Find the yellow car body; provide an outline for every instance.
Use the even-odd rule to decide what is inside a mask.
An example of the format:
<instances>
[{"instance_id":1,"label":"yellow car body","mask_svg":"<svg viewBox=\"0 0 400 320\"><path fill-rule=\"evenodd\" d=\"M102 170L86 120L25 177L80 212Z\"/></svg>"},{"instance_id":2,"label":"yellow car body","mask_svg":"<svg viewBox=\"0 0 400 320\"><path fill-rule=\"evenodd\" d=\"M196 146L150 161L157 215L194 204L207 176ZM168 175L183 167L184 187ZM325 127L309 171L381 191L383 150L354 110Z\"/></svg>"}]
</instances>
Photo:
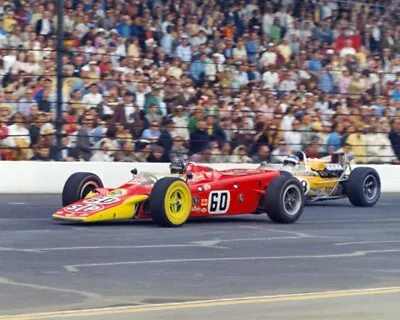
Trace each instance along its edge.
<instances>
[{"instance_id":1,"label":"yellow car body","mask_svg":"<svg viewBox=\"0 0 400 320\"><path fill-rule=\"evenodd\" d=\"M297 165L283 164L279 169L287 172L301 181L307 202L312 202L348 198L353 205L365 207L376 205L381 193L381 183L379 175L375 169L368 167L360 167L352 169L351 162L354 156L352 154L340 153L330 156L322 158L307 158L305 154L301 152L297 154L300 161ZM264 167L269 166L265 164Z\"/></svg>"}]
</instances>

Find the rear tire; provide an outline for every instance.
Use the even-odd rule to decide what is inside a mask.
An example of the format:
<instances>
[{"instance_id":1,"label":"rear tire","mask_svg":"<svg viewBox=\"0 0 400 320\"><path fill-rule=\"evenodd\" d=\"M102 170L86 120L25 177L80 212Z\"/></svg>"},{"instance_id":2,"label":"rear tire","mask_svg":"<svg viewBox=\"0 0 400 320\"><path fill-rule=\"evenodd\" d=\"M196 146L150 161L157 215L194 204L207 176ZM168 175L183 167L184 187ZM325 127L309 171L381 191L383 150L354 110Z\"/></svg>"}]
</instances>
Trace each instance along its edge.
<instances>
[{"instance_id":1,"label":"rear tire","mask_svg":"<svg viewBox=\"0 0 400 320\"><path fill-rule=\"evenodd\" d=\"M348 198L351 204L358 207L371 207L375 205L378 201L380 197L381 193L381 183L380 178L378 173L375 169L368 167L358 167L351 171L348 180L345 184L345 191Z\"/></svg>"},{"instance_id":2,"label":"rear tire","mask_svg":"<svg viewBox=\"0 0 400 320\"><path fill-rule=\"evenodd\" d=\"M157 181L154 185L148 201L149 207L149 211L154 221L159 225L165 227L180 227L188 220L192 206L192 197L190 189L186 182L178 178L166 177Z\"/></svg>"},{"instance_id":3,"label":"rear tire","mask_svg":"<svg viewBox=\"0 0 400 320\"><path fill-rule=\"evenodd\" d=\"M298 179L286 175L282 175L275 178L270 182L265 191L264 204L264 208L269 218L274 222L288 224L296 222L302 214L305 203L305 198L302 186Z\"/></svg>"},{"instance_id":4,"label":"rear tire","mask_svg":"<svg viewBox=\"0 0 400 320\"><path fill-rule=\"evenodd\" d=\"M95 174L88 172L78 172L71 175L67 180L63 188L62 195L62 202L64 207L69 205L82 199L86 197L89 192L93 191L98 188L103 188L104 186L102 180Z\"/></svg>"}]
</instances>

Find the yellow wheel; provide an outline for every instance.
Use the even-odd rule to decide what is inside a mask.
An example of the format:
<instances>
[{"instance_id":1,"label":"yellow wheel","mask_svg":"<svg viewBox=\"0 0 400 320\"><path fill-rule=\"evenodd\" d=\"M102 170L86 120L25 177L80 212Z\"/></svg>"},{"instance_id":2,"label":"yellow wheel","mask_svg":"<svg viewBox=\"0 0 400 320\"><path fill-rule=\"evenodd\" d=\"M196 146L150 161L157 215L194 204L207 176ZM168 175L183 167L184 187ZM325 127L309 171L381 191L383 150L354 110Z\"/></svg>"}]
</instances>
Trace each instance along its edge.
<instances>
[{"instance_id":1,"label":"yellow wheel","mask_svg":"<svg viewBox=\"0 0 400 320\"><path fill-rule=\"evenodd\" d=\"M178 178L167 177L159 180L154 185L149 198L149 205L150 213L154 221L161 226L172 227L178 227L184 224L189 217L192 205L192 198L190 190L186 182Z\"/></svg>"}]
</instances>

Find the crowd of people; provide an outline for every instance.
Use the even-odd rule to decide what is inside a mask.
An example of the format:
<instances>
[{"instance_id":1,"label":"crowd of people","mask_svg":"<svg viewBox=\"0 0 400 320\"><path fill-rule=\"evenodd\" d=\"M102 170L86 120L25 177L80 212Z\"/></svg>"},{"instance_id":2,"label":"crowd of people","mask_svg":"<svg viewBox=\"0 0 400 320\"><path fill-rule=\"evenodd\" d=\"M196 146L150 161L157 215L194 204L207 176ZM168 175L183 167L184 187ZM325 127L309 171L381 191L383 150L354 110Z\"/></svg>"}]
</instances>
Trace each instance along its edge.
<instances>
[{"instance_id":1,"label":"crowd of people","mask_svg":"<svg viewBox=\"0 0 400 320\"><path fill-rule=\"evenodd\" d=\"M310 157L322 157L346 147L355 153L357 163L400 163L400 39L399 8L396 1L384 0L259 0L65 0L63 12L63 51L57 51L58 20L55 2L43 0L0 0L0 160L78 161L167 162L177 158L199 162L214 162L258 163L262 161L279 162L286 156L302 150ZM57 55L62 52L63 85L61 102L57 98ZM62 115L57 111L61 104Z\"/></svg>"}]
</instances>

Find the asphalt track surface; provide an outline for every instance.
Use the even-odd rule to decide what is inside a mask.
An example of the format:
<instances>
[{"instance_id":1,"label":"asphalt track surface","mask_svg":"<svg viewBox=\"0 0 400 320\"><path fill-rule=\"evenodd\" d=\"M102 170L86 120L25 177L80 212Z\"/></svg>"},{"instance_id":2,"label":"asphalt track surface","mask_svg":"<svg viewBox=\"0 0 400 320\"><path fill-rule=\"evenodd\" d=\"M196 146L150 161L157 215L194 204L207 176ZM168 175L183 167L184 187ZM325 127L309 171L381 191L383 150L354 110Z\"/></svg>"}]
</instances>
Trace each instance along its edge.
<instances>
[{"instance_id":1,"label":"asphalt track surface","mask_svg":"<svg viewBox=\"0 0 400 320\"><path fill-rule=\"evenodd\" d=\"M400 194L382 195L379 203L373 208L354 208L346 200L308 206L297 223L290 225L272 224L265 215L190 221L183 228L173 229L160 228L150 221L131 221L83 226L52 221L51 215L60 205L60 196L0 195L0 319L149 319L308 319L400 319Z\"/></svg>"}]
</instances>

